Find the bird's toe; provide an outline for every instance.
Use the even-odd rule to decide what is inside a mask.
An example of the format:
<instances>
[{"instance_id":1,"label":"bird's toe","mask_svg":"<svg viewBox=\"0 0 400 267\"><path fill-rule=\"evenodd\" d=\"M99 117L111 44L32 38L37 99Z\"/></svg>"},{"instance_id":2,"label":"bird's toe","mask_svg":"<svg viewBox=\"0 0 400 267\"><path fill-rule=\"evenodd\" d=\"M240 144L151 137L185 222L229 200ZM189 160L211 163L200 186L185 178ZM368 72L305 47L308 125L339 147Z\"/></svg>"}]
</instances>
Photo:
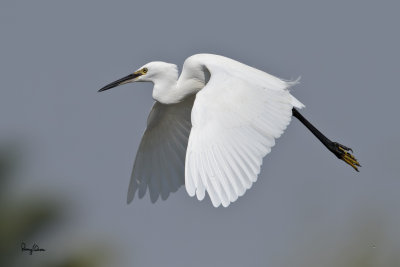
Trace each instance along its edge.
<instances>
[{"instance_id":1,"label":"bird's toe","mask_svg":"<svg viewBox=\"0 0 400 267\"><path fill-rule=\"evenodd\" d=\"M354 151L350 148L340 144L336 142L333 142L333 150L335 151L332 151L338 158L344 161L352 167L358 172L359 172L358 167L361 167L360 163L358 161L354 156L354 155L350 153L350 151L352 152Z\"/></svg>"}]
</instances>

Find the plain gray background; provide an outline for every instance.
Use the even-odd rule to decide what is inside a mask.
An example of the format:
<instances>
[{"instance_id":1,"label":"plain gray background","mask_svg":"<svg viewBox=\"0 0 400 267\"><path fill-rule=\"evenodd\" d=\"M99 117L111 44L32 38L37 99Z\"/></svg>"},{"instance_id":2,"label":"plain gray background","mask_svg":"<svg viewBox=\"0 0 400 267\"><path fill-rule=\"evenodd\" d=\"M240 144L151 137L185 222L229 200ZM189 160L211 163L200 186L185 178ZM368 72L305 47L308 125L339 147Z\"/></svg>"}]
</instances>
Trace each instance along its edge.
<instances>
[{"instance_id":1,"label":"plain gray background","mask_svg":"<svg viewBox=\"0 0 400 267\"><path fill-rule=\"evenodd\" d=\"M394 1L67 1L19 1L3 0L0 5L0 141L21 140L25 150L24 181L14 182L13 193L17 196L34 192L50 194L70 200L76 211L65 222L63 228L37 242L50 249L49 254L62 254L64 248L88 239L108 240L116 254L119 266L351 266L349 259L357 253L371 255L370 266L388 266L400 248L399 138L400 130L397 109L400 95L399 82L399 3ZM285 79L303 77L292 93L307 106L302 113L331 139L352 147L362 166L361 172L357 173L330 153L295 119L264 161L262 172L253 187L228 208L213 208L208 197L201 202L189 197L183 187L167 200L151 204L148 196L126 206L126 197L133 160L152 104L150 84L130 84L100 94L96 91L106 84L130 73L149 61L160 60L175 63L180 67L186 57L201 52L214 53L230 57Z\"/></svg>"}]
</instances>

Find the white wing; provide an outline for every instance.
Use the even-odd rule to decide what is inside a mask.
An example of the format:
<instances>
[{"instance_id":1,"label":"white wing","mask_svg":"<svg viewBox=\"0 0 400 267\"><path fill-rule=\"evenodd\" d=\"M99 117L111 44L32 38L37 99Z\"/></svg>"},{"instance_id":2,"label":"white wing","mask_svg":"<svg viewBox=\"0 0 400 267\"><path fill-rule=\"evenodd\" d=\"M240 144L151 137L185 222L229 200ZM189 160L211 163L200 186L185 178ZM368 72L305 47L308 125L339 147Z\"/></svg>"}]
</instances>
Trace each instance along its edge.
<instances>
[{"instance_id":1,"label":"white wing","mask_svg":"<svg viewBox=\"0 0 400 267\"><path fill-rule=\"evenodd\" d=\"M151 200L154 204L161 194L161 199L166 199L171 192L176 192L180 186L184 184L184 167L185 157L188 139L191 127L191 120L190 115L194 100L193 96L180 103L171 105L167 105L155 102L148 117L147 127L141 141L136 157L131 177L128 193L128 204L132 201L137 190L139 190L139 197L142 198L145 194L148 187Z\"/></svg>"},{"instance_id":2,"label":"white wing","mask_svg":"<svg viewBox=\"0 0 400 267\"><path fill-rule=\"evenodd\" d=\"M302 107L304 106L288 92L290 84L266 73L229 59L213 55L197 55L188 65L194 66L196 62L207 69L211 75L209 82L196 96L192 111L192 126L186 155L185 170L185 184L187 192L191 196L197 195L198 200L203 200L206 190L216 208L221 204L225 207L245 193L257 179L264 156L270 152L275 143L275 139L281 135L291 120L293 106Z\"/></svg>"}]
</instances>

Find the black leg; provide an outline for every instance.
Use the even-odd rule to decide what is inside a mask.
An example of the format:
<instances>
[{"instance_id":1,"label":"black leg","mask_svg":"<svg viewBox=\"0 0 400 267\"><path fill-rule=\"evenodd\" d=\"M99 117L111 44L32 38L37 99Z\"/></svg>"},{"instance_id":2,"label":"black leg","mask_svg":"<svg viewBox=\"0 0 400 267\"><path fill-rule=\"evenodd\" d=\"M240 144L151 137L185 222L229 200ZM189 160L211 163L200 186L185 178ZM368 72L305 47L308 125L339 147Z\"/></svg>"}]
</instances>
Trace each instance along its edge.
<instances>
[{"instance_id":1,"label":"black leg","mask_svg":"<svg viewBox=\"0 0 400 267\"><path fill-rule=\"evenodd\" d=\"M307 120L294 108L293 107L292 112L293 116L295 117L313 133L324 145L326 147L338 158L344 161L351 166L357 171L359 171L357 167L357 166L361 167L361 166L354 156L349 152L353 152L352 149L340 144L336 142L333 142L326 137Z\"/></svg>"}]
</instances>

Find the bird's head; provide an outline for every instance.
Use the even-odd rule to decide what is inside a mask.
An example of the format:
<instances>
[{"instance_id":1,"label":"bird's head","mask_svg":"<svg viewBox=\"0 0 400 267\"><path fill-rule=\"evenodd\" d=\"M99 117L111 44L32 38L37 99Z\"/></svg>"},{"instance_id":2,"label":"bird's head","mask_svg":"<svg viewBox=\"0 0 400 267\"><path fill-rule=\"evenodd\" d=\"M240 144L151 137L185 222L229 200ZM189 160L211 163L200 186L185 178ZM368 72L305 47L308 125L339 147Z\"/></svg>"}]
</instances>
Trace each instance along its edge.
<instances>
[{"instance_id":1,"label":"bird's head","mask_svg":"<svg viewBox=\"0 0 400 267\"><path fill-rule=\"evenodd\" d=\"M146 64L131 74L128 75L105 86L98 91L101 92L127 83L138 82L151 82L155 83L168 82L175 82L178 77L178 70L176 65L164 62L156 61Z\"/></svg>"}]
</instances>

